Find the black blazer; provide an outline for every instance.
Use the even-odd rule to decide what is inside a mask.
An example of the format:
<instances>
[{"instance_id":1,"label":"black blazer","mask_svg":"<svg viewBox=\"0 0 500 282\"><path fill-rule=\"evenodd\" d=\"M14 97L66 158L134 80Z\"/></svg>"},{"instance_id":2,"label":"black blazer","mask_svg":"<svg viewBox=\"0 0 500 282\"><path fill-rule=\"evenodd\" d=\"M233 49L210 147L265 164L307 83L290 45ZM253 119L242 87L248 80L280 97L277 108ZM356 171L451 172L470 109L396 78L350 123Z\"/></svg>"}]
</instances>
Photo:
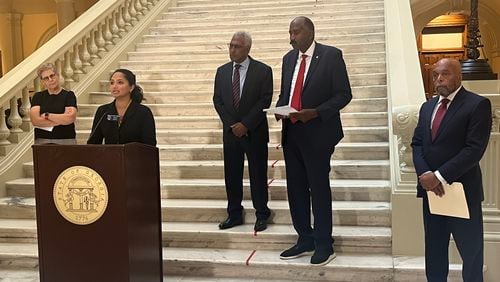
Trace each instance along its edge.
<instances>
[{"instance_id":1,"label":"black blazer","mask_svg":"<svg viewBox=\"0 0 500 282\"><path fill-rule=\"evenodd\" d=\"M111 118L118 115L115 105L115 100L112 103L106 104L99 107L96 112L93 123L91 134L86 144L102 144L103 138L105 144L123 144L133 142L137 142L156 146L156 138L155 123L153 115L149 108L137 102L132 102L121 119L122 119L120 127L118 121Z\"/></svg>"},{"instance_id":2,"label":"black blazer","mask_svg":"<svg viewBox=\"0 0 500 282\"><path fill-rule=\"evenodd\" d=\"M302 105L303 109L316 109L318 113L319 117L306 123L308 132L307 136L316 142L321 142L328 147L334 146L344 137L340 116L340 110L346 106L352 98L352 94L345 63L343 59L341 50L334 47L316 43L315 49L307 75L304 82L302 94ZM282 68L281 89L279 98L276 106L283 106L289 104L292 79L299 51L294 49L288 52L283 58ZM286 141L287 128L290 124L289 119L283 120L282 137L282 143Z\"/></svg>"},{"instance_id":3,"label":"black blazer","mask_svg":"<svg viewBox=\"0 0 500 282\"><path fill-rule=\"evenodd\" d=\"M481 174L479 163L488 144L492 123L491 103L488 99L468 91L462 87L457 93L450 105L441 123L434 142L431 137L431 124L432 114L438 100L438 96L424 103L420 110L418 123L415 129L411 145L413 149L413 160L417 174L420 175L425 172L438 170L443 177L448 183L459 182L463 184L468 203L476 203L484 199ZM417 196L422 197L425 191L418 183L417 188Z\"/></svg>"},{"instance_id":4,"label":"black blazer","mask_svg":"<svg viewBox=\"0 0 500 282\"><path fill-rule=\"evenodd\" d=\"M268 124L264 109L269 107L271 103L273 91L273 82L272 69L268 66L250 57L250 61L242 91L241 98L238 111L233 107L232 88L232 84L233 62L226 63L218 68L216 73L215 80L213 102L216 110L223 124L223 141L234 141L238 139L232 132L230 126L238 122L243 123L248 129L248 136L243 138L248 138L252 141L263 141L267 143L269 141Z\"/></svg>"}]
</instances>

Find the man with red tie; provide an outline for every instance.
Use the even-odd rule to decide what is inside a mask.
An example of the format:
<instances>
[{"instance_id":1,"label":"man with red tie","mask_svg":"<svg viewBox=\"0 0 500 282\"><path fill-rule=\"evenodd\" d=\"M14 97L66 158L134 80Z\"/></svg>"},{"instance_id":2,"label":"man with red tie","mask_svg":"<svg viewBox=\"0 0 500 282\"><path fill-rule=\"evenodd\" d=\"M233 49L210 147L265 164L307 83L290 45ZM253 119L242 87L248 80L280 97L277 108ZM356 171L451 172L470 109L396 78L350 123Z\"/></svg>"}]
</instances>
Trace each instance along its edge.
<instances>
[{"instance_id":1,"label":"man with red tie","mask_svg":"<svg viewBox=\"0 0 500 282\"><path fill-rule=\"evenodd\" d=\"M282 120L282 142L286 167L287 193L293 225L298 235L297 244L281 253L280 259L291 259L314 253L310 262L314 265L325 265L335 258L332 234L332 202L329 173L331 168L330 161L336 145L344 137L339 113L352 99L351 89L341 50L334 47L321 44L314 41L314 24L308 17L296 17L289 26L290 44L294 48L283 57L280 95L276 106L290 106L298 110L287 117L277 115L276 118ZM314 218L314 226L311 226L311 205Z\"/></svg>"},{"instance_id":2,"label":"man with red tie","mask_svg":"<svg viewBox=\"0 0 500 282\"><path fill-rule=\"evenodd\" d=\"M483 228L481 203L484 198L481 173L479 162L486 150L491 130L492 117L490 101L486 98L468 91L461 86L461 66L457 60L445 58L435 64L433 71L433 79L437 96L424 103L420 109L419 120L412 139L413 160L418 178L417 196L423 198L423 213L425 237L425 258L426 274L428 281L447 281L449 267L448 254L449 239L452 233L463 262L462 278L466 282L483 281ZM430 214L427 192L432 192L441 197L445 192L443 186L454 182L459 182L463 184L467 203L469 210L470 219L466 219Z\"/></svg>"},{"instance_id":3,"label":"man with red tie","mask_svg":"<svg viewBox=\"0 0 500 282\"><path fill-rule=\"evenodd\" d=\"M267 171L268 147L269 136L267 119L263 109L268 108L271 103L273 91L273 85L272 68L248 56L253 41L247 32L236 32L233 36L229 45L229 54L231 61L219 67L216 74L213 100L214 106L222 122L223 130L223 144L225 184L228 201L227 210L228 218L219 224L219 229L227 229L244 223L242 202L243 194L243 175L245 154L247 158L250 183L251 197L255 211L256 221L254 227L254 231L264 231L267 227L267 222L271 214L268 204Z\"/></svg>"}]
</instances>

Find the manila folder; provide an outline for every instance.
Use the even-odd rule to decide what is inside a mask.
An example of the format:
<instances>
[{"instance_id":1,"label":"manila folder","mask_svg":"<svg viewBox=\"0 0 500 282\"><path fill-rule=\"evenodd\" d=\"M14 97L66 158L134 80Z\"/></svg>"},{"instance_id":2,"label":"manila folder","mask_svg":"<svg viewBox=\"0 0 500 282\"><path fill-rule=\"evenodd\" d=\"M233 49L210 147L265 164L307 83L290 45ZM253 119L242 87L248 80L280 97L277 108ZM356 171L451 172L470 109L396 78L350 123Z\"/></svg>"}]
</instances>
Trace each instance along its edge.
<instances>
[{"instance_id":1,"label":"manila folder","mask_svg":"<svg viewBox=\"0 0 500 282\"><path fill-rule=\"evenodd\" d=\"M455 182L450 185L444 185L444 189L445 193L442 197L437 196L433 191L427 191L428 198L430 211L433 214L456 217L461 218L469 219L469 212L462 183Z\"/></svg>"}]
</instances>

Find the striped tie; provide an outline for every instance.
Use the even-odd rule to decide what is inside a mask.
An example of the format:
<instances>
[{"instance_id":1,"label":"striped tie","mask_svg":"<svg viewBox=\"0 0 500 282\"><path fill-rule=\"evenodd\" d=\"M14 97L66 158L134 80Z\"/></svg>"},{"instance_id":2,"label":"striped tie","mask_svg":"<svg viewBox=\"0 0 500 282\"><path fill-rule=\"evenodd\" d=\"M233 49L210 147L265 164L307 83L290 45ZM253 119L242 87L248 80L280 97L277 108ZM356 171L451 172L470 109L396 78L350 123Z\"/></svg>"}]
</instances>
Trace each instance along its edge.
<instances>
[{"instance_id":1,"label":"striped tie","mask_svg":"<svg viewBox=\"0 0 500 282\"><path fill-rule=\"evenodd\" d=\"M233 104L235 109L237 110L239 109L240 95L240 75L239 68L242 66L239 64L235 64L234 69L232 86L233 100Z\"/></svg>"}]
</instances>

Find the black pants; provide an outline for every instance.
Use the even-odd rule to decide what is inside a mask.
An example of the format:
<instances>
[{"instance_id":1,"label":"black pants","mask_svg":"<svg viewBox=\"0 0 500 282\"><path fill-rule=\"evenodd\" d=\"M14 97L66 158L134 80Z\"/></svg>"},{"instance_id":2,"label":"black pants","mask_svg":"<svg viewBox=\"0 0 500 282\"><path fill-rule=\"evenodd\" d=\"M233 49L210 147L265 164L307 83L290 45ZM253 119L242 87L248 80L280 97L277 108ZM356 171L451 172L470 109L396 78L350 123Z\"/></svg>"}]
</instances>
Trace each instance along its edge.
<instances>
[{"instance_id":1,"label":"black pants","mask_svg":"<svg viewBox=\"0 0 500 282\"><path fill-rule=\"evenodd\" d=\"M447 282L449 267L448 250L450 238L450 234L452 234L458 250L463 262L462 276L464 282L476 282L483 281L483 229L482 210L481 203L473 204L469 204L470 219L464 219L430 214L427 196L423 196L423 213L425 236L425 259L426 275L429 282Z\"/></svg>"},{"instance_id":2,"label":"black pants","mask_svg":"<svg viewBox=\"0 0 500 282\"><path fill-rule=\"evenodd\" d=\"M283 147L286 166L288 200L290 208L291 216L294 227L299 236L297 244L302 245L315 246L316 250L329 253L333 252L332 223L332 201L330 183L330 160L334 150L334 146L323 147L306 135L305 124L298 123L288 127L287 139ZM311 204L314 218L313 229L311 225Z\"/></svg>"},{"instance_id":3,"label":"black pants","mask_svg":"<svg viewBox=\"0 0 500 282\"><path fill-rule=\"evenodd\" d=\"M251 142L247 136L238 141L224 142L224 163L225 183L228 202L227 211L230 218L238 218L242 216L243 208L241 204L243 197L243 182L244 160L246 155L248 163L250 182L251 196L257 219L267 219L270 215L270 211L267 205L268 201L267 168L268 151L267 142Z\"/></svg>"}]
</instances>

